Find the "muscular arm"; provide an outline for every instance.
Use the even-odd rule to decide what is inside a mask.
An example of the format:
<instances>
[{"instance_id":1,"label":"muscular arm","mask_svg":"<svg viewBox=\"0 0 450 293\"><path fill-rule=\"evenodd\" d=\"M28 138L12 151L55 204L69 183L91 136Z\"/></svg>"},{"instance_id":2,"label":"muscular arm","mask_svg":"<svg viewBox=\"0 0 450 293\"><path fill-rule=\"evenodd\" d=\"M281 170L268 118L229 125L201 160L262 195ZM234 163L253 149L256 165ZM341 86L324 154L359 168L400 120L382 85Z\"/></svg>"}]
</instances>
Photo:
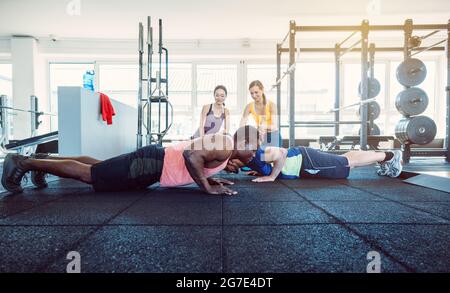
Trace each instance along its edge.
<instances>
[{"instance_id":1,"label":"muscular arm","mask_svg":"<svg viewBox=\"0 0 450 293\"><path fill-rule=\"evenodd\" d=\"M193 149L184 150L183 155L185 162L186 167L190 175L194 181L202 189L206 192L212 194L234 194L232 190L224 187L219 188L211 186L210 181L204 174L203 170L207 162L217 161L222 162L226 160L231 155L231 150L217 150L217 148L212 150L208 150L204 148L197 150L195 148ZM220 144L219 140L225 136L222 135L214 135L217 137L216 142Z\"/></svg>"},{"instance_id":2,"label":"muscular arm","mask_svg":"<svg viewBox=\"0 0 450 293\"><path fill-rule=\"evenodd\" d=\"M204 165L206 160L205 155L205 151L186 150L182 153L184 158L186 167L189 173L192 178L197 184L203 190L208 193L211 191L211 186L208 181L203 172Z\"/></svg>"},{"instance_id":3,"label":"muscular arm","mask_svg":"<svg viewBox=\"0 0 450 293\"><path fill-rule=\"evenodd\" d=\"M253 181L258 182L271 181L275 180L280 173L283 168L286 161L287 154L287 150L283 148L273 147L266 147L262 160L266 162L272 162L273 166L272 171L270 175L254 179Z\"/></svg>"}]
</instances>

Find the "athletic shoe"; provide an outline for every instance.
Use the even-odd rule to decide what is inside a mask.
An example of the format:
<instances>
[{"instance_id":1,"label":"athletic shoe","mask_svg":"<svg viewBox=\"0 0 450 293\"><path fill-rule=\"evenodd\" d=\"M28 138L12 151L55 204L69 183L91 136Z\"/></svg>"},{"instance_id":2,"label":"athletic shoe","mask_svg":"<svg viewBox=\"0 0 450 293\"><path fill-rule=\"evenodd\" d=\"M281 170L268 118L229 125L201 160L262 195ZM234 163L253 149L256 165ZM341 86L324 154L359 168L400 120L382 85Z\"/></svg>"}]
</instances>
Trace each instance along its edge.
<instances>
[{"instance_id":1,"label":"athletic shoe","mask_svg":"<svg viewBox=\"0 0 450 293\"><path fill-rule=\"evenodd\" d=\"M402 171L402 151L398 150L394 150L396 151L393 151L394 155L394 157L390 160L385 163L388 170L386 174L388 176L394 178L399 177Z\"/></svg>"},{"instance_id":2,"label":"athletic shoe","mask_svg":"<svg viewBox=\"0 0 450 293\"><path fill-rule=\"evenodd\" d=\"M22 193L23 189L21 185L22 178L25 176L26 171L22 166L23 161L28 159L27 157L16 154L9 154L4 158L2 178L1 182L4 188L9 191L13 193Z\"/></svg>"},{"instance_id":3,"label":"athletic shoe","mask_svg":"<svg viewBox=\"0 0 450 293\"><path fill-rule=\"evenodd\" d=\"M46 175L48 174L42 171L31 171L31 180L34 185L39 188L46 188L48 185L46 181ZM46 159L50 156L48 154L44 153L37 153L31 155L30 158L35 159Z\"/></svg>"},{"instance_id":4,"label":"athletic shoe","mask_svg":"<svg viewBox=\"0 0 450 293\"><path fill-rule=\"evenodd\" d=\"M388 170L386 163L377 163L376 167L377 169L377 174L380 176L385 176L387 174Z\"/></svg>"}]
</instances>

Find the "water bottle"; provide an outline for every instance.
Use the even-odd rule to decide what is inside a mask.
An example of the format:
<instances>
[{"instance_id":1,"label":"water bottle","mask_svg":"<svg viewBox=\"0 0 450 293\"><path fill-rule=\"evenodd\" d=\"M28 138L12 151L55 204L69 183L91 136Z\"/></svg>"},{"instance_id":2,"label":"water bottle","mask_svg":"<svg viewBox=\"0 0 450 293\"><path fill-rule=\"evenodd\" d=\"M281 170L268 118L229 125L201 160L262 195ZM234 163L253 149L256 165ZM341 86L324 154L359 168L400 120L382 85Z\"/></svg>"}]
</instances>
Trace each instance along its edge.
<instances>
[{"instance_id":1,"label":"water bottle","mask_svg":"<svg viewBox=\"0 0 450 293\"><path fill-rule=\"evenodd\" d=\"M83 76L83 87L92 91L94 91L94 70L87 70Z\"/></svg>"}]
</instances>

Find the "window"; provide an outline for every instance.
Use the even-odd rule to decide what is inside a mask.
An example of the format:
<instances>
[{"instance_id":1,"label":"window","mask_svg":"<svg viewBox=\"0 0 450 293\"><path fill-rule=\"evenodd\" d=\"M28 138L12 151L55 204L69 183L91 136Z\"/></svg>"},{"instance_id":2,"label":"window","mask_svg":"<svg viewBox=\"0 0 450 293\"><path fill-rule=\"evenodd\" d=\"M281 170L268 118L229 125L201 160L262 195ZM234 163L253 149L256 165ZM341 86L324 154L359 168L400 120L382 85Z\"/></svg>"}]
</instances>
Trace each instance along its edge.
<instances>
[{"instance_id":1,"label":"window","mask_svg":"<svg viewBox=\"0 0 450 293\"><path fill-rule=\"evenodd\" d=\"M101 64L99 67L99 83L100 91L109 95L119 101L126 104L131 105L136 107L139 82L138 78L139 70L138 65L124 64ZM168 96L175 109L181 109L186 110L186 106L191 105L191 64L173 63L169 65L169 91ZM143 97L145 97L147 90L147 83L143 82ZM152 69L153 75L155 79L157 69L154 65ZM161 87L164 92L166 92L165 84L162 82ZM152 91L154 91L156 86L155 81L152 84ZM156 95L159 93L153 93Z\"/></svg>"},{"instance_id":2,"label":"window","mask_svg":"<svg viewBox=\"0 0 450 293\"><path fill-rule=\"evenodd\" d=\"M295 88L296 92L295 99L295 116L297 121L326 120L333 120L333 114L326 114L325 112L333 107L334 103L334 90L335 86L334 63L318 62L301 62L296 65L295 78ZM272 88L276 81L276 65L271 65L253 64L248 66L247 71L247 82L258 79L264 84L266 96L274 102L276 102L276 88ZM289 114L289 76L285 76L281 84L281 125L288 125ZM316 128L296 127L296 137L316 137L322 135L332 135L332 129L328 128ZM288 128L281 128L282 137L286 139L289 137L288 132ZM281 78L287 69L287 65L283 63L281 71ZM247 93L247 101L252 102L251 96Z\"/></svg>"},{"instance_id":3,"label":"window","mask_svg":"<svg viewBox=\"0 0 450 293\"><path fill-rule=\"evenodd\" d=\"M192 65L189 63L170 63L168 67L169 73L168 77L169 79L169 99L173 106L174 111L173 116L173 124L167 135L167 138L174 139L185 139L189 138L193 130L192 119ZM162 70L162 74L165 74L165 70Z\"/></svg>"},{"instance_id":4,"label":"window","mask_svg":"<svg viewBox=\"0 0 450 293\"><path fill-rule=\"evenodd\" d=\"M12 66L11 64L7 64L3 63L5 64L0 64L0 95L6 95L8 99L7 103L8 104L4 106L12 106ZM12 130L10 126L9 128L7 137L11 139L12 137ZM8 123L11 127L12 123L12 115L9 115L9 123Z\"/></svg>"},{"instance_id":5,"label":"window","mask_svg":"<svg viewBox=\"0 0 450 293\"><path fill-rule=\"evenodd\" d=\"M216 65L197 65L197 106L201 109L202 105L213 103L214 101L213 90L218 85L224 85L227 89L226 107L233 108L237 106L237 65L231 64L227 64L223 65L220 64Z\"/></svg>"},{"instance_id":6,"label":"window","mask_svg":"<svg viewBox=\"0 0 450 293\"><path fill-rule=\"evenodd\" d=\"M248 84L254 80L260 80L264 85L267 98L274 102L277 101L276 88L272 88L276 81L276 65L268 60L261 63L203 63L181 62L169 64L169 98L174 108L173 125L165 138L176 140L189 138L199 125L200 112L203 105L214 103L213 90L219 83L227 87L228 93L226 104L231 113L231 132L237 128L243 111L242 106L249 102L253 101L248 90ZM335 63L324 60L303 60L296 65L295 78L295 121L334 121L334 113L326 113L335 106ZM138 65L130 61L129 63L101 63L97 65L98 90L107 94L114 99L132 106L136 106L138 87ZM383 135L394 135L395 126L402 116L395 108L395 98L403 88L396 79L395 72L400 61L383 61L379 59L375 66L375 76L381 84L381 90L376 100L381 105L381 116L375 120ZM437 83L444 80L437 78L438 63L434 60L424 61L427 67L427 78L419 87L425 90L429 97L429 105L424 114L434 119L438 127L438 136L443 137L445 130L445 92L437 87ZM82 78L85 71L94 69L94 63L50 63L51 111L56 111L56 101L57 87L63 85L71 86L75 85L82 86ZM361 69L359 61L346 60L342 65L341 84L341 107L360 101L358 88L361 77ZM296 127L296 138L316 138L322 135L334 135L334 127ZM286 76L281 83L281 125L288 125L289 103L289 76ZM0 64L0 93L11 93L11 66L7 64ZM358 121L358 107L352 107L341 111L340 121ZM340 135L357 135L360 125L340 125ZM152 126L156 126L158 109L155 105L152 116ZM282 138L288 139L288 128L281 128ZM152 69L154 78L159 67L156 61ZM282 63L281 76L287 69L287 64ZM52 117L52 130L55 130L57 120ZM165 128L165 117L163 117L161 129ZM165 78L165 68L162 68L162 78ZM146 94L146 83L144 83L144 98ZM159 129L153 128L154 133ZM156 89L153 83L152 90ZM248 123L253 123L251 118Z\"/></svg>"},{"instance_id":7,"label":"window","mask_svg":"<svg viewBox=\"0 0 450 293\"><path fill-rule=\"evenodd\" d=\"M188 133L192 132L192 113L191 109L192 101L192 65L189 63L168 63L169 85L168 97L174 109L174 121L166 137L172 139L185 139L189 137ZM100 91L105 93L114 99L125 104L135 107L137 106L137 100L139 81L139 69L138 65L130 64L99 64L99 85ZM157 104L152 103L152 132L158 132L158 116L159 110ZM165 104L162 104L161 125L160 131L165 130ZM152 77L155 78L159 69L159 65L155 62L152 67ZM147 83L143 81L143 98L145 98L147 91ZM154 92L157 85L153 82L151 91L157 96L159 92ZM162 68L161 78L165 79L165 68ZM162 91L166 92L165 84L161 83ZM146 117L147 111L145 111L143 120L147 122ZM143 77L146 78L146 66Z\"/></svg>"},{"instance_id":8,"label":"window","mask_svg":"<svg viewBox=\"0 0 450 293\"><path fill-rule=\"evenodd\" d=\"M112 99L131 106L137 107L138 77L138 66L129 64L99 64L99 74L98 78L99 84L99 91L106 94Z\"/></svg>"},{"instance_id":9,"label":"window","mask_svg":"<svg viewBox=\"0 0 450 293\"><path fill-rule=\"evenodd\" d=\"M10 64L0 64L0 95L7 95L10 99L12 95L12 65Z\"/></svg>"},{"instance_id":10,"label":"window","mask_svg":"<svg viewBox=\"0 0 450 293\"><path fill-rule=\"evenodd\" d=\"M327 111L334 107L335 95L335 67L333 63L301 63L296 65L296 111L322 113ZM322 116L321 118L315 120L322 120ZM332 119L331 115L329 115L331 120Z\"/></svg>"},{"instance_id":11,"label":"window","mask_svg":"<svg viewBox=\"0 0 450 293\"><path fill-rule=\"evenodd\" d=\"M192 65L185 63L173 63L169 65L169 98L174 107L173 109L186 111L188 107L192 107Z\"/></svg>"},{"instance_id":12,"label":"window","mask_svg":"<svg viewBox=\"0 0 450 293\"><path fill-rule=\"evenodd\" d=\"M54 112L56 113L58 108L57 105L57 90L59 86L83 86L83 76L86 71L90 70L94 70L94 63L50 63L50 111ZM51 130L53 131L57 130L57 126L58 118L52 116L51 121Z\"/></svg>"},{"instance_id":13,"label":"window","mask_svg":"<svg viewBox=\"0 0 450 293\"><path fill-rule=\"evenodd\" d=\"M264 64L252 64L247 66L247 82L245 88L247 95L247 103L251 102L253 101L248 90L248 86L252 81L257 80L261 81L265 88L265 93L268 99L276 103L277 98L277 94L276 87L272 87L276 82L276 78L277 74L276 69L276 65ZM286 81L287 81L288 76L282 81L281 89L282 97L287 95ZM281 71L281 76L283 76L283 72L287 69L284 65ZM285 104L283 106L287 108Z\"/></svg>"}]
</instances>

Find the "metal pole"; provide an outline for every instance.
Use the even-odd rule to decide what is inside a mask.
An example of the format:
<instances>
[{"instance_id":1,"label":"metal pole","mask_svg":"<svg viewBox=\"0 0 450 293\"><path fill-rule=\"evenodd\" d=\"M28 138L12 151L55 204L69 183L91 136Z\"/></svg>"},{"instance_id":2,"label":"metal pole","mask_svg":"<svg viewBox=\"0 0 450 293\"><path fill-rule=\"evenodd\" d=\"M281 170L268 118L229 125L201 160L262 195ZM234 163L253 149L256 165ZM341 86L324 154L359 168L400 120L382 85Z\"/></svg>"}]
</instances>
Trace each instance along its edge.
<instances>
[{"instance_id":1,"label":"metal pole","mask_svg":"<svg viewBox=\"0 0 450 293\"><path fill-rule=\"evenodd\" d=\"M294 67L290 74L289 79L289 147L295 146L295 69ZM290 21L289 44L289 66L291 67L296 62L295 57L296 50L295 49L296 26L295 21Z\"/></svg>"},{"instance_id":2,"label":"metal pole","mask_svg":"<svg viewBox=\"0 0 450 293\"><path fill-rule=\"evenodd\" d=\"M36 96L32 95L30 97L30 109L31 129L31 137L35 136L36 135L39 124L38 119L39 116L38 111L38 100Z\"/></svg>"},{"instance_id":3,"label":"metal pole","mask_svg":"<svg viewBox=\"0 0 450 293\"><path fill-rule=\"evenodd\" d=\"M352 33L340 43L337 45L340 47L342 47L343 44L356 34L358 33L358 30L357 30Z\"/></svg>"},{"instance_id":4,"label":"metal pole","mask_svg":"<svg viewBox=\"0 0 450 293\"><path fill-rule=\"evenodd\" d=\"M142 86L143 64L143 27L142 23L139 23L139 37L138 42L139 68L138 95L138 101L137 105L138 111L138 115L137 136L137 148L141 148L142 146L142 116L143 112L142 105L142 90L143 84Z\"/></svg>"},{"instance_id":5,"label":"metal pole","mask_svg":"<svg viewBox=\"0 0 450 293\"><path fill-rule=\"evenodd\" d=\"M373 43L371 43L369 47L369 77L372 79L376 78L375 77L374 73L375 59L375 44Z\"/></svg>"},{"instance_id":6,"label":"metal pole","mask_svg":"<svg viewBox=\"0 0 450 293\"><path fill-rule=\"evenodd\" d=\"M289 36L290 34L290 30L285 36L280 43L280 45L284 44L284 43Z\"/></svg>"},{"instance_id":7,"label":"metal pole","mask_svg":"<svg viewBox=\"0 0 450 293\"><path fill-rule=\"evenodd\" d=\"M276 87L277 95L277 110L278 116L277 118L278 128L281 124L281 83L277 83ZM281 54L280 47L281 49L281 44L277 44L276 47L276 60L277 66L276 70L277 70L276 80L279 80L281 76ZM281 129L280 132L281 134Z\"/></svg>"},{"instance_id":8,"label":"metal pole","mask_svg":"<svg viewBox=\"0 0 450 293\"><path fill-rule=\"evenodd\" d=\"M404 25L404 52L403 50L405 60L411 57L411 52L410 43L409 41L412 36L413 30L413 24L412 19L406 19ZM403 160L406 164L410 161L411 153L411 148L410 144L406 143L404 143L403 145L402 143L403 156ZM405 85L404 89L408 88Z\"/></svg>"},{"instance_id":9,"label":"metal pole","mask_svg":"<svg viewBox=\"0 0 450 293\"><path fill-rule=\"evenodd\" d=\"M158 50L159 58L159 70L157 80L157 85L159 93L158 98L158 144L162 144L161 129L161 98L162 94L161 85L162 55L162 19L159 19L159 52Z\"/></svg>"},{"instance_id":10,"label":"metal pole","mask_svg":"<svg viewBox=\"0 0 450 293\"><path fill-rule=\"evenodd\" d=\"M150 36L150 41L148 40L146 41L150 42L150 50L148 53L150 57L150 62L149 72L150 82L149 87L150 91L147 95L147 104L148 122L147 126L148 138L148 144L151 144L152 140L152 104L153 90L152 86L153 80L152 75L153 77L153 57L154 49L153 51L154 46L153 39L153 28L151 25L150 29L149 38Z\"/></svg>"},{"instance_id":11,"label":"metal pole","mask_svg":"<svg viewBox=\"0 0 450 293\"><path fill-rule=\"evenodd\" d=\"M306 53L314 52L317 53L327 53L325 52L333 53L335 50L335 48L300 48L299 51ZM376 52L401 52L405 51L403 47L379 47L375 48ZM445 51L445 46L440 46L442 47L433 47L428 50L430 51ZM282 53L289 52L289 48L281 48L280 50ZM417 48L414 48L411 50L416 51L426 49L426 47L421 47ZM354 48L353 47L352 52L360 52L362 48ZM346 50L349 48L341 48L341 50Z\"/></svg>"},{"instance_id":12,"label":"metal pole","mask_svg":"<svg viewBox=\"0 0 450 293\"><path fill-rule=\"evenodd\" d=\"M147 18L147 94L146 101L147 119L146 144L149 145L151 144L151 101L152 79L151 81L152 75L152 64L153 44L153 40L151 22L151 18L149 15Z\"/></svg>"},{"instance_id":13,"label":"metal pole","mask_svg":"<svg viewBox=\"0 0 450 293\"><path fill-rule=\"evenodd\" d=\"M341 51L340 44L336 44L335 47L335 99L334 108L336 109L340 107L340 70L341 62L340 57ZM334 121L337 122L340 120L340 112L335 110L334 115ZM335 136L339 136L340 128L339 124L335 124L334 133Z\"/></svg>"},{"instance_id":14,"label":"metal pole","mask_svg":"<svg viewBox=\"0 0 450 293\"><path fill-rule=\"evenodd\" d=\"M424 40L425 39L439 32L441 30L436 30L426 35L420 37L420 39Z\"/></svg>"},{"instance_id":15,"label":"metal pole","mask_svg":"<svg viewBox=\"0 0 450 293\"><path fill-rule=\"evenodd\" d=\"M341 52L341 56L342 56L354 50L355 47L360 44L362 40L359 40L357 41L347 48L342 51Z\"/></svg>"},{"instance_id":16,"label":"metal pole","mask_svg":"<svg viewBox=\"0 0 450 293\"><path fill-rule=\"evenodd\" d=\"M317 32L324 31L322 32L344 31L350 31L361 30L361 26L298 26L294 29L297 31L310 32ZM386 31L395 30L400 31L404 30L404 26L400 25L372 25L368 27L368 30L373 31ZM412 29L421 30L434 30L438 29L443 30L447 29L447 24L425 24L423 25L414 25Z\"/></svg>"},{"instance_id":17,"label":"metal pole","mask_svg":"<svg viewBox=\"0 0 450 293\"><path fill-rule=\"evenodd\" d=\"M447 50L446 54L447 60L447 81L446 92L447 102L446 107L447 105L446 126L446 161L450 163L450 140L449 142L450 136L450 19L448 20L447 29Z\"/></svg>"},{"instance_id":18,"label":"metal pole","mask_svg":"<svg viewBox=\"0 0 450 293\"><path fill-rule=\"evenodd\" d=\"M310 124L312 125L306 124L296 124L296 127L299 128L333 128L336 126L333 124ZM284 125L280 125L280 128L289 128L289 125L285 124L287 125L282 124Z\"/></svg>"},{"instance_id":19,"label":"metal pole","mask_svg":"<svg viewBox=\"0 0 450 293\"><path fill-rule=\"evenodd\" d=\"M298 125L312 125L321 124L319 125L328 124L334 125L339 124L360 124L360 121L295 121L295 124Z\"/></svg>"},{"instance_id":20,"label":"metal pole","mask_svg":"<svg viewBox=\"0 0 450 293\"><path fill-rule=\"evenodd\" d=\"M376 100L376 98L369 98L371 99L361 100L358 102L342 106L337 108L331 109L330 110L325 112L325 113L329 113L342 110L342 109L346 109L352 107L358 106L359 105L366 104L372 102Z\"/></svg>"},{"instance_id":21,"label":"metal pole","mask_svg":"<svg viewBox=\"0 0 450 293\"><path fill-rule=\"evenodd\" d=\"M375 63L375 44L373 43L371 43L369 47L369 76L371 80L375 79L374 69ZM372 131L374 124L374 120L372 116L368 117L369 122L369 126L368 135L372 135ZM370 87L370 83L369 82L368 87Z\"/></svg>"},{"instance_id":22,"label":"metal pole","mask_svg":"<svg viewBox=\"0 0 450 293\"><path fill-rule=\"evenodd\" d=\"M361 88L361 102L368 99L368 44L369 24L368 20L363 20L361 27ZM360 143L360 150L367 150L367 132L368 110L367 103L362 103L361 108L361 120Z\"/></svg>"},{"instance_id":23,"label":"metal pole","mask_svg":"<svg viewBox=\"0 0 450 293\"><path fill-rule=\"evenodd\" d=\"M9 143L9 118L8 109L5 107L8 107L8 99L6 95L1 95L0 98L0 125L2 132L1 138L0 142L3 146Z\"/></svg>"},{"instance_id":24,"label":"metal pole","mask_svg":"<svg viewBox=\"0 0 450 293\"><path fill-rule=\"evenodd\" d=\"M169 63L168 56L168 50L164 48L163 48L165 55L166 75L165 73L166 79L165 81L166 85L166 90L165 95L166 101L165 124L165 134L169 127L169 121L168 123L169 112L168 95L169 95L168 88L168 61Z\"/></svg>"}]
</instances>

